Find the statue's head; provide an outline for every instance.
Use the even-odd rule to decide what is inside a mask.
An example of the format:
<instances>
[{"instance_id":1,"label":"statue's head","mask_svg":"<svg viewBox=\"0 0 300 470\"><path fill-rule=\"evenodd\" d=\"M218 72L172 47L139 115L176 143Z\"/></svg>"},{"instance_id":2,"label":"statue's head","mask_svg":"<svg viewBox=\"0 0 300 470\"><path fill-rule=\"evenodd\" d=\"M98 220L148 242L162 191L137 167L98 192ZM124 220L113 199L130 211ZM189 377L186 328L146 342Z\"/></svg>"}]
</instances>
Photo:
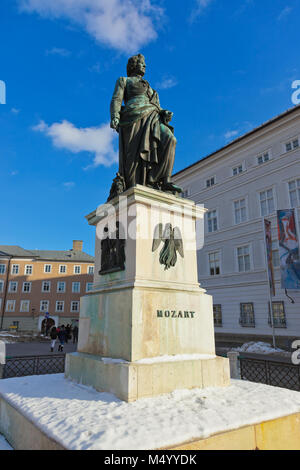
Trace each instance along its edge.
<instances>
[{"instance_id":1,"label":"statue's head","mask_svg":"<svg viewBox=\"0 0 300 470\"><path fill-rule=\"evenodd\" d=\"M144 76L145 72L146 65L145 64L145 58L142 54L138 54L129 58L127 66L127 76L129 77L135 75L139 75Z\"/></svg>"}]
</instances>

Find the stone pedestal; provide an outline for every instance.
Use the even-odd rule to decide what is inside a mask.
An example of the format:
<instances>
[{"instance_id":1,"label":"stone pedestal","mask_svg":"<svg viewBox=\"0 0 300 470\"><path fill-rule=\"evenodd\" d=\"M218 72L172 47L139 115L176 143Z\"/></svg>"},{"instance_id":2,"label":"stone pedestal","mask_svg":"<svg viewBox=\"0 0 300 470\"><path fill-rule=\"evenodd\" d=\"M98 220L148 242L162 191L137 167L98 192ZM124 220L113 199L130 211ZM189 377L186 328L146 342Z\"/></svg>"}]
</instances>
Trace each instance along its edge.
<instances>
[{"instance_id":1,"label":"stone pedestal","mask_svg":"<svg viewBox=\"0 0 300 470\"><path fill-rule=\"evenodd\" d=\"M87 216L88 224L96 226L96 251L95 274L93 290L81 299L78 352L67 355L65 376L75 381L92 386L98 390L111 392L123 400L130 401L186 388L230 385L228 359L215 357L212 298L199 286L197 278L196 237L196 224L203 224L205 209L196 205L191 201L137 185ZM159 223L165 231L166 223L178 228L182 236L183 258L178 251L176 264L167 269L160 262L160 253L166 241L162 240L157 250L153 251L153 240ZM107 233L115 231L117 221L119 225L120 236L125 238L125 262L121 270L103 263L104 249L101 241Z\"/></svg>"}]
</instances>

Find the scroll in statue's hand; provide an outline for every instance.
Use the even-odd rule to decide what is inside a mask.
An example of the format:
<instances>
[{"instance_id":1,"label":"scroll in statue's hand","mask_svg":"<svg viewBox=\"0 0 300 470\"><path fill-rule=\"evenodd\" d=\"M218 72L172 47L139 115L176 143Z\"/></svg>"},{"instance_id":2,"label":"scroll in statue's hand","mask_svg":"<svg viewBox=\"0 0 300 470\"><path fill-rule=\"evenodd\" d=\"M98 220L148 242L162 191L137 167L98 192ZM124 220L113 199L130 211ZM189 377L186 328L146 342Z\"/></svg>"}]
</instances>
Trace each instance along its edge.
<instances>
[{"instance_id":1,"label":"scroll in statue's hand","mask_svg":"<svg viewBox=\"0 0 300 470\"><path fill-rule=\"evenodd\" d=\"M117 118L115 118L111 120L110 127L118 132L119 130L119 119Z\"/></svg>"}]
</instances>

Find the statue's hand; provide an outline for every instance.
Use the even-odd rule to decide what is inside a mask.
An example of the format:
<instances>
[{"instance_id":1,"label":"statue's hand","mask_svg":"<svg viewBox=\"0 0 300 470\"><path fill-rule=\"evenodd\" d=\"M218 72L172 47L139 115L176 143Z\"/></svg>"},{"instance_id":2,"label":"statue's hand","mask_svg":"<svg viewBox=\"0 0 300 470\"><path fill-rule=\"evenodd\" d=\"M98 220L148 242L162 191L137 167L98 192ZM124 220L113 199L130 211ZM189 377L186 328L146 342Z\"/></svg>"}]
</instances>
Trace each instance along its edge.
<instances>
[{"instance_id":1,"label":"statue's hand","mask_svg":"<svg viewBox=\"0 0 300 470\"><path fill-rule=\"evenodd\" d=\"M119 120L118 118L114 118L111 120L110 127L118 132L119 128Z\"/></svg>"}]
</instances>

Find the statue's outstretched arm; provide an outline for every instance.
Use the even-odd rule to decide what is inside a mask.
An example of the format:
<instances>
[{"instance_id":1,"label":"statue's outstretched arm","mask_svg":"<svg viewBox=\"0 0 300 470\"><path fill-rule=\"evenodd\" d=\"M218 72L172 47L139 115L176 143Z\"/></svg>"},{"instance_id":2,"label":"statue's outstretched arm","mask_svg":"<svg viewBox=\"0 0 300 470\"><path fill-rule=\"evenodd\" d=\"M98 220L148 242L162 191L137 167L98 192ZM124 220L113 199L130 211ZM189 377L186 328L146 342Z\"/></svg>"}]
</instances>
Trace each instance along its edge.
<instances>
[{"instance_id":1,"label":"statue's outstretched arm","mask_svg":"<svg viewBox=\"0 0 300 470\"><path fill-rule=\"evenodd\" d=\"M120 113L123 100L124 97L125 87L126 82L124 77L122 77L117 80L114 91L110 106L111 120L111 127L116 130L118 130L120 118Z\"/></svg>"}]
</instances>

